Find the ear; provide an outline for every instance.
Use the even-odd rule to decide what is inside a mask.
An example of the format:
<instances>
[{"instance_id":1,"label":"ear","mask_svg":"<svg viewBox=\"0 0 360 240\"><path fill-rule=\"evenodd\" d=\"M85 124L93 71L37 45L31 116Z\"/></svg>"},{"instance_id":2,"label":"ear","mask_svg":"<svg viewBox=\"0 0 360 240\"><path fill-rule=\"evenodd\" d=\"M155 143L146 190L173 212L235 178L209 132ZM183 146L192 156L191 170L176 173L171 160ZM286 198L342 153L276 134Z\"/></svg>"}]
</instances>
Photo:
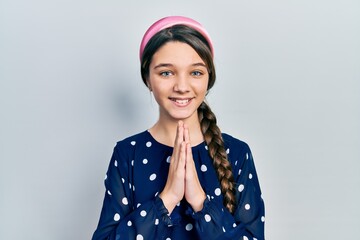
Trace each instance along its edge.
<instances>
[{"instance_id":1,"label":"ear","mask_svg":"<svg viewBox=\"0 0 360 240\"><path fill-rule=\"evenodd\" d=\"M147 86L151 93L152 90L150 82L147 80L146 83Z\"/></svg>"}]
</instances>

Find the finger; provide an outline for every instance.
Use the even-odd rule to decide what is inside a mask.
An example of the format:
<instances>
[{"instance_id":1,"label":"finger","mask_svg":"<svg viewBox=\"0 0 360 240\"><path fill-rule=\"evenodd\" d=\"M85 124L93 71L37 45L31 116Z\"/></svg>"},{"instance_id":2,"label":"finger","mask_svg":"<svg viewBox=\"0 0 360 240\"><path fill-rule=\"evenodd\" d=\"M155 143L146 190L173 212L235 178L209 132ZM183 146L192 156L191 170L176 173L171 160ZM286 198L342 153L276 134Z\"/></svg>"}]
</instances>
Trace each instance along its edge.
<instances>
[{"instance_id":1,"label":"finger","mask_svg":"<svg viewBox=\"0 0 360 240\"><path fill-rule=\"evenodd\" d=\"M184 126L184 140L186 143L190 143L190 136L188 127L185 125Z\"/></svg>"},{"instance_id":2,"label":"finger","mask_svg":"<svg viewBox=\"0 0 360 240\"><path fill-rule=\"evenodd\" d=\"M176 132L176 135L174 145L173 156L176 158L178 158L180 153L180 146L182 141L183 143L183 130L182 123L183 122L179 121Z\"/></svg>"},{"instance_id":3,"label":"finger","mask_svg":"<svg viewBox=\"0 0 360 240\"><path fill-rule=\"evenodd\" d=\"M184 129L183 122L181 121L178 122L177 131L176 140L176 144L179 145L184 141Z\"/></svg>"},{"instance_id":4,"label":"finger","mask_svg":"<svg viewBox=\"0 0 360 240\"><path fill-rule=\"evenodd\" d=\"M191 145L192 144L188 143L186 145L186 163L192 165L193 165L194 162L193 161L192 152Z\"/></svg>"},{"instance_id":5,"label":"finger","mask_svg":"<svg viewBox=\"0 0 360 240\"><path fill-rule=\"evenodd\" d=\"M179 163L180 167L185 167L187 157L186 153L187 154L186 146L185 142L182 142L180 146L180 150Z\"/></svg>"}]
</instances>

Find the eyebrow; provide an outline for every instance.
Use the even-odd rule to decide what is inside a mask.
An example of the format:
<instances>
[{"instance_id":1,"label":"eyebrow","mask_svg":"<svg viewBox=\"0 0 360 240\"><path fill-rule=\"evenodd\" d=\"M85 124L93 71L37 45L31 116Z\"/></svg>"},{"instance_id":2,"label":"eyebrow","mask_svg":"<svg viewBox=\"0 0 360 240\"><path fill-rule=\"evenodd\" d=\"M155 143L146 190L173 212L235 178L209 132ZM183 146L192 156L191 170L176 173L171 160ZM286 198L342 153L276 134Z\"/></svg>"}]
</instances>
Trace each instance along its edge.
<instances>
[{"instance_id":1,"label":"eyebrow","mask_svg":"<svg viewBox=\"0 0 360 240\"><path fill-rule=\"evenodd\" d=\"M155 69L163 67L172 67L175 65L168 63L161 63L157 65L153 68ZM205 67L207 66L203 63L200 62L198 63L191 64L191 66L199 66L207 68Z\"/></svg>"},{"instance_id":2,"label":"eyebrow","mask_svg":"<svg viewBox=\"0 0 360 240\"><path fill-rule=\"evenodd\" d=\"M162 63L157 65L153 68L155 69L163 67L172 67L173 65L169 63Z\"/></svg>"}]
</instances>

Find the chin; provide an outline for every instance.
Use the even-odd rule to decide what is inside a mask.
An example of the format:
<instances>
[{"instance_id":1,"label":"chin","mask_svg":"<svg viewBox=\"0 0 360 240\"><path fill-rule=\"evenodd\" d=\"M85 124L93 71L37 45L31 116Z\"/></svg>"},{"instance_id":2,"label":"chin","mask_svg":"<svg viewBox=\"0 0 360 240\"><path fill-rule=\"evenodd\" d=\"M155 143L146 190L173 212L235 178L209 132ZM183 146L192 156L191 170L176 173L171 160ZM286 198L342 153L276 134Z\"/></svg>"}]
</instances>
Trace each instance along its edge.
<instances>
[{"instance_id":1,"label":"chin","mask_svg":"<svg viewBox=\"0 0 360 240\"><path fill-rule=\"evenodd\" d=\"M172 118L177 121L181 120L185 120L189 119L194 118L194 114L197 120L198 118L197 111L193 111L195 112L181 113L177 113L179 112L175 113L169 114L171 118Z\"/></svg>"}]
</instances>

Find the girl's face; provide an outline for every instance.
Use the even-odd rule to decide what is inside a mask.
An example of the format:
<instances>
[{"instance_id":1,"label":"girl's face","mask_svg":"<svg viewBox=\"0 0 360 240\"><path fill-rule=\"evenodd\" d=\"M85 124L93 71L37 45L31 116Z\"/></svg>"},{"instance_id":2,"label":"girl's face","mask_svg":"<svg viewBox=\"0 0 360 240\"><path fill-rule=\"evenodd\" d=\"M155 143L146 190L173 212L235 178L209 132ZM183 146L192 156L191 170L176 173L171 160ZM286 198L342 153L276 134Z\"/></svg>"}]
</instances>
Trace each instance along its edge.
<instances>
[{"instance_id":1,"label":"girl's face","mask_svg":"<svg viewBox=\"0 0 360 240\"><path fill-rule=\"evenodd\" d=\"M183 120L198 121L197 109L204 99L207 91L209 76L207 68L204 62L192 47L185 43L179 42L169 42L164 45L153 55L151 63L149 67L149 76L147 80L148 85L152 91L160 109L160 118L166 118L170 120Z\"/></svg>"}]
</instances>

